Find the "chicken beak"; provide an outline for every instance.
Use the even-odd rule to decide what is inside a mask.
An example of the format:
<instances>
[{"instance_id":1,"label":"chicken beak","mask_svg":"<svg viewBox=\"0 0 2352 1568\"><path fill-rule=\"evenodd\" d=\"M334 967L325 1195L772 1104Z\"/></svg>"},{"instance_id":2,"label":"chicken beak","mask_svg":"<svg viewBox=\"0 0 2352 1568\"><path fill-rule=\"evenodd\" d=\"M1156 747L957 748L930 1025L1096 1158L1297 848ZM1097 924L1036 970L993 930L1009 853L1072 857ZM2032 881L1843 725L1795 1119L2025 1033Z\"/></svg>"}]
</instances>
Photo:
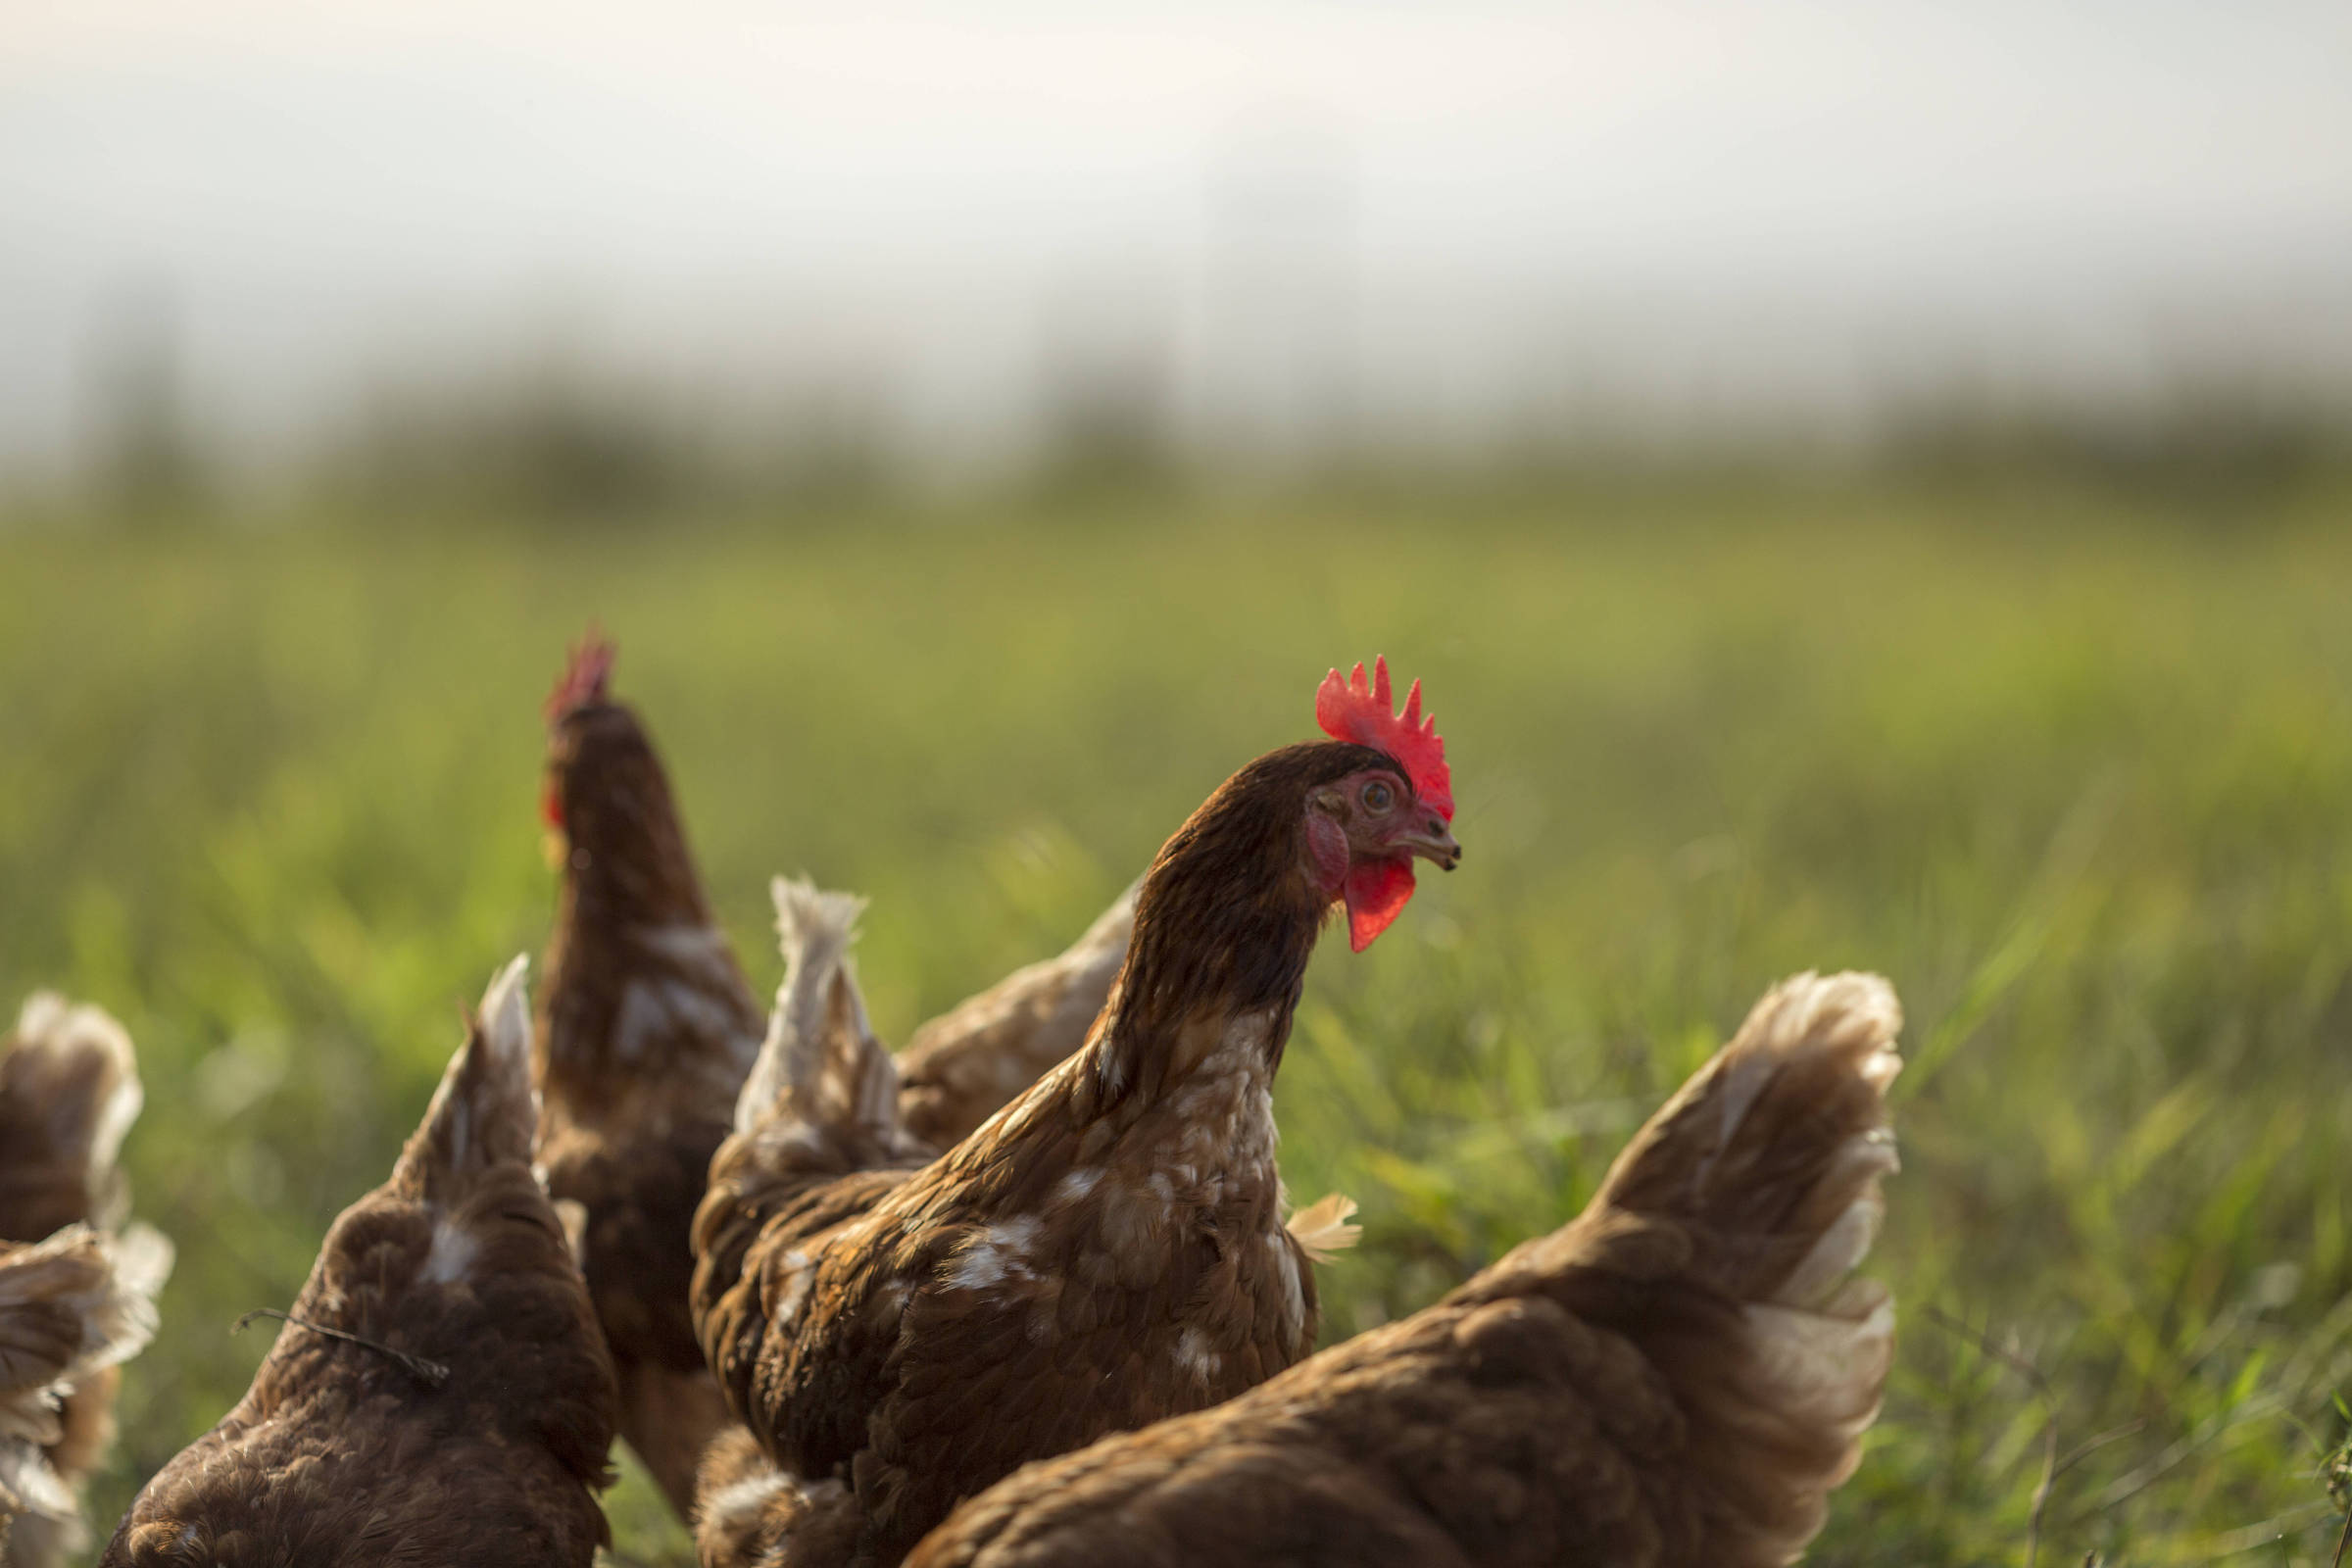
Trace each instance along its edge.
<instances>
[{"instance_id":1,"label":"chicken beak","mask_svg":"<svg viewBox=\"0 0 2352 1568\"><path fill-rule=\"evenodd\" d=\"M1446 823L1433 814L1420 824L1396 834L1390 841L1391 848L1405 854L1427 858L1446 871L1453 870L1461 861L1462 850Z\"/></svg>"}]
</instances>

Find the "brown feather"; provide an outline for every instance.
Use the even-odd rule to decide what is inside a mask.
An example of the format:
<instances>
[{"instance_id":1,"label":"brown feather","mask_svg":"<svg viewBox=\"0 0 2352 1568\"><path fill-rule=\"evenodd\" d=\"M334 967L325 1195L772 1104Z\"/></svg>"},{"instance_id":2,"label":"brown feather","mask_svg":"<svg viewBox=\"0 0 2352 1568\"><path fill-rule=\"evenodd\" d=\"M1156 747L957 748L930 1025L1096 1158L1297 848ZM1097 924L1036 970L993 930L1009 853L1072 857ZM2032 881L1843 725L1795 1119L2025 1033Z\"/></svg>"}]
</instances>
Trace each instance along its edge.
<instances>
[{"instance_id":1,"label":"brown feather","mask_svg":"<svg viewBox=\"0 0 2352 1568\"><path fill-rule=\"evenodd\" d=\"M118 1364L143 1348L157 1326L153 1298L170 1270L171 1249L153 1229L136 1226L119 1237L75 1223L37 1243L0 1242L0 1562L19 1568L59 1563L88 1547L76 1486L76 1422L92 1420L90 1402L74 1396L107 1382Z\"/></svg>"},{"instance_id":2,"label":"brown feather","mask_svg":"<svg viewBox=\"0 0 2352 1568\"><path fill-rule=\"evenodd\" d=\"M782 1478L760 1548L781 1563L892 1562L963 1497L1029 1460L1239 1394L1306 1354L1317 1327L1311 1266L1284 1224L1269 1091L1327 904L1305 842L1308 792L1387 760L1358 746L1320 743L1269 754L1231 778L1165 846L1143 883L1124 967L1087 1043L948 1153L914 1171L867 1130L808 1118L805 1106L766 1106L719 1152L697 1227L696 1308L706 1350L732 1403ZM844 1487L859 1521L854 1544L844 1546L833 1487Z\"/></svg>"},{"instance_id":3,"label":"brown feather","mask_svg":"<svg viewBox=\"0 0 2352 1568\"><path fill-rule=\"evenodd\" d=\"M28 999L0 1056L0 1241L35 1243L71 1224L86 1223L106 1232L118 1226L128 1204L127 1182L115 1163L122 1141L139 1112L142 1095L130 1040L118 1022L96 1006L72 1006L45 992ZM86 1369L64 1391L54 1441L46 1446L45 1464L73 1492L98 1466L114 1437L113 1408L121 1372L112 1364ZM81 1523L76 1517L28 1519L0 1557L7 1568L44 1568L81 1550ZM170 1247L150 1232L140 1250L169 1270Z\"/></svg>"},{"instance_id":4,"label":"brown feather","mask_svg":"<svg viewBox=\"0 0 2352 1568\"><path fill-rule=\"evenodd\" d=\"M557 711L550 733L551 787L564 837L564 878L547 958L534 1068L543 1099L540 1156L553 1197L582 1205L581 1261L620 1386L620 1434L646 1464L683 1519L690 1509L700 1449L725 1422L724 1404L704 1367L689 1309L691 1220L705 1189L710 1156L728 1132L735 1099L760 1040L760 1012L704 895L660 760L634 713L597 695Z\"/></svg>"},{"instance_id":5,"label":"brown feather","mask_svg":"<svg viewBox=\"0 0 2352 1568\"><path fill-rule=\"evenodd\" d=\"M612 1371L557 1212L530 1169L535 1119L528 1059L528 1015L519 959L501 974L388 1181L346 1209L331 1229L291 1315L450 1369L438 1384L375 1348L286 1325L236 1408L148 1481L102 1559L108 1565L359 1568L360 1564L588 1565L607 1533L593 1493L603 1486L616 1401Z\"/></svg>"},{"instance_id":6,"label":"brown feather","mask_svg":"<svg viewBox=\"0 0 2352 1568\"><path fill-rule=\"evenodd\" d=\"M1890 1361L1892 1313L1883 1289L1847 1277L1875 1231L1881 1177L1895 1168L1884 1101L1899 1019L1891 992L1876 977L1803 975L1767 995L1730 1045L1637 1136L1585 1214L1558 1233L1525 1245L1429 1309L1330 1349L1229 1403L1031 1466L966 1503L911 1554L909 1568L1069 1568L1113 1561L1141 1568L1607 1563L1658 1568L1744 1568L1791 1561L1822 1524L1828 1494L1851 1472Z\"/></svg>"}]
</instances>

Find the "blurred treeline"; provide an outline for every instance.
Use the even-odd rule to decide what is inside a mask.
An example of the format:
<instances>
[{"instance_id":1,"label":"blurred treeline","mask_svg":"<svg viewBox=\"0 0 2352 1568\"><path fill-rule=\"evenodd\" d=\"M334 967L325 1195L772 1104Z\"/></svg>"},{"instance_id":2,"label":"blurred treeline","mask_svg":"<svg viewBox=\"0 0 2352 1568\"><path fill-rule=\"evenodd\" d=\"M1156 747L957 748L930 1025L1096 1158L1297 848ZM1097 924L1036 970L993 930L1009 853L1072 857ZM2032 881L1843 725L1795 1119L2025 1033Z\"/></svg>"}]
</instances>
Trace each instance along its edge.
<instances>
[{"instance_id":1,"label":"blurred treeline","mask_svg":"<svg viewBox=\"0 0 2352 1568\"><path fill-rule=\"evenodd\" d=\"M1858 480L1947 485L2080 483L2117 491L2203 524L2243 522L2246 503L2352 473L2352 393L2259 370L2183 371L2132 391L2092 396L1952 381L1879 390L1858 417L1729 416L1663 421L1594 404L1489 417L1441 437L1372 416L1325 421L1309 439L1272 443L1205 437L1153 359L1074 359L1050 366L1016 428L984 443L986 457L951 450L873 388L845 383L760 395L600 369L578 355L551 351L508 371L367 391L311 438L255 455L208 428L166 336L118 355L77 464L42 484L0 470L0 514L130 523L236 518L374 520L439 514L570 525L662 517L833 515L990 497L1041 504L1247 490L1554 492L1597 486L1797 486Z\"/></svg>"}]
</instances>

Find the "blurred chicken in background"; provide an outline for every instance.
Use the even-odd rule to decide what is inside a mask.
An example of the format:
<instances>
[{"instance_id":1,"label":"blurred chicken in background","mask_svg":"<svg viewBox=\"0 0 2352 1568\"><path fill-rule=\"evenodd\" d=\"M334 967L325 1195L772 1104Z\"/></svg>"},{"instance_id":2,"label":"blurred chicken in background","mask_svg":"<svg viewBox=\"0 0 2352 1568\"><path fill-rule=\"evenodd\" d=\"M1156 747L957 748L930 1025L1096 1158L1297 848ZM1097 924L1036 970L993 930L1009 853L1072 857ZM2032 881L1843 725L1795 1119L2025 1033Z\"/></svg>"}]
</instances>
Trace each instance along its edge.
<instances>
[{"instance_id":1,"label":"blurred chicken in background","mask_svg":"<svg viewBox=\"0 0 2352 1568\"><path fill-rule=\"evenodd\" d=\"M86 1544L76 1498L112 1442L119 1363L144 1347L156 1327L153 1299L171 1270L172 1249L151 1226L121 1228L130 1198L117 1155L143 1103L132 1045L122 1025L103 1010L43 992L28 998L0 1054L0 1244L45 1244L10 1250L0 1294L12 1315L0 1333L0 1356L12 1413L0 1422L0 1489L24 1513L0 1548L0 1563L12 1568L50 1568Z\"/></svg>"}]
</instances>

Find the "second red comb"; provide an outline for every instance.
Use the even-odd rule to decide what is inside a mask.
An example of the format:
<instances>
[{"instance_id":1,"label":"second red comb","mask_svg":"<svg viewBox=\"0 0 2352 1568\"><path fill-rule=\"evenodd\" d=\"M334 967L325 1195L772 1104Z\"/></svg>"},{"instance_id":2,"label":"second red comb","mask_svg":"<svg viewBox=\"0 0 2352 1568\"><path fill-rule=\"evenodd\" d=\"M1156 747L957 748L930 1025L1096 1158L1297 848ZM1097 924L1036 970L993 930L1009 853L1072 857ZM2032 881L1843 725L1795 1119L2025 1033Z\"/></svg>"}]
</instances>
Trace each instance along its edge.
<instances>
[{"instance_id":1,"label":"second red comb","mask_svg":"<svg viewBox=\"0 0 2352 1568\"><path fill-rule=\"evenodd\" d=\"M616 655L616 646L592 623L584 637L572 648L565 668L546 702L544 712L551 724L576 708L603 700Z\"/></svg>"}]
</instances>

